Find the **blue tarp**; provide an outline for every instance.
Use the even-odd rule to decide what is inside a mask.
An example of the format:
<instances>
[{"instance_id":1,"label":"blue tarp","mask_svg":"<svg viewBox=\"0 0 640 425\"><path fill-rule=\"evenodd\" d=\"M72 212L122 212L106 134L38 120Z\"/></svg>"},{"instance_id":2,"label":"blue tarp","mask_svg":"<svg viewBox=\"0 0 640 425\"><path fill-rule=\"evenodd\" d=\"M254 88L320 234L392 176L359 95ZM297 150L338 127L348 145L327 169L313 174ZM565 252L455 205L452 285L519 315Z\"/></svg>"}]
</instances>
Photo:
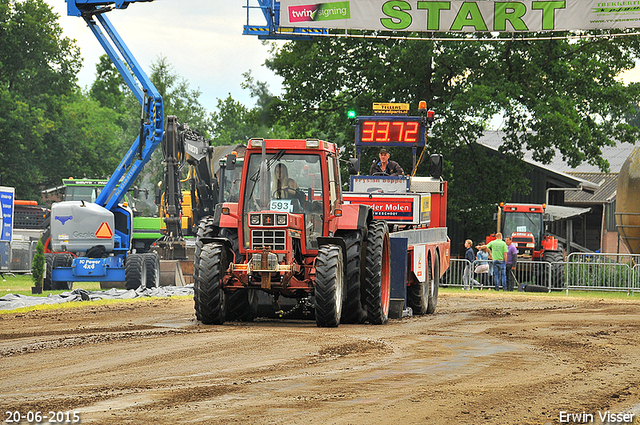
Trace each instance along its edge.
<instances>
[{"instance_id":1,"label":"blue tarp","mask_svg":"<svg viewBox=\"0 0 640 425\"><path fill-rule=\"evenodd\" d=\"M154 288L140 288L136 290L111 289L104 291L89 291L82 289L76 289L72 291L45 297L40 297L12 294L7 294L0 298L0 310L11 310L45 304L58 304L73 301L92 301L106 299L130 299L144 297L164 297L193 295L193 285L185 286L166 286Z\"/></svg>"}]
</instances>

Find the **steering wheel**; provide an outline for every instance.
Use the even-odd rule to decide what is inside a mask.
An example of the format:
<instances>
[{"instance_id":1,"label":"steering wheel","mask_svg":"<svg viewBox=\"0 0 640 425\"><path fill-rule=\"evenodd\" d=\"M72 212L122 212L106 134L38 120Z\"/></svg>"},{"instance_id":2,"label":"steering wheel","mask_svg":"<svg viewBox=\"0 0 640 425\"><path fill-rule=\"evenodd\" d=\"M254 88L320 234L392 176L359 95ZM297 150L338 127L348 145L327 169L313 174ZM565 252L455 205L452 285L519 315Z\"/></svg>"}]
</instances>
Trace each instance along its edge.
<instances>
[{"instance_id":1,"label":"steering wheel","mask_svg":"<svg viewBox=\"0 0 640 425\"><path fill-rule=\"evenodd\" d=\"M387 173L382 171L380 172L373 173L373 176L391 176Z\"/></svg>"},{"instance_id":2,"label":"steering wheel","mask_svg":"<svg viewBox=\"0 0 640 425\"><path fill-rule=\"evenodd\" d=\"M276 189L273 193L272 197L279 199L293 199L294 197L298 199L302 202L306 199L306 195L303 191L298 188L295 189L290 187L282 187L284 188ZM279 196L279 194L282 195L283 196Z\"/></svg>"}]
</instances>

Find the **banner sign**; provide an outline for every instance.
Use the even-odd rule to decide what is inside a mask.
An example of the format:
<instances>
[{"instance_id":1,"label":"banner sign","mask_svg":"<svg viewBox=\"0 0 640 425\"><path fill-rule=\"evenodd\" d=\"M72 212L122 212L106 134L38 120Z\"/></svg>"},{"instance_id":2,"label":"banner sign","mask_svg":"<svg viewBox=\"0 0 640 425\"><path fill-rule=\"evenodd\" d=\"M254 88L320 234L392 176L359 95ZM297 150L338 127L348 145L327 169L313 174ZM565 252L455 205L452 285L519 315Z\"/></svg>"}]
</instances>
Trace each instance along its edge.
<instances>
[{"instance_id":1,"label":"banner sign","mask_svg":"<svg viewBox=\"0 0 640 425\"><path fill-rule=\"evenodd\" d=\"M340 29L354 29L378 31L455 32L524 32L640 28L640 0L611 1L595 0L549 0L496 1L488 0L475 1L413 0L362 0L315 2L307 0L281 0L280 25L284 27L310 27Z\"/></svg>"},{"instance_id":2,"label":"banner sign","mask_svg":"<svg viewBox=\"0 0 640 425\"><path fill-rule=\"evenodd\" d=\"M343 200L345 204L360 204L369 205L372 209L374 219L386 220L390 224L416 224L428 226L430 222L430 194L406 193L408 194L365 193L343 192Z\"/></svg>"},{"instance_id":3,"label":"banner sign","mask_svg":"<svg viewBox=\"0 0 640 425\"><path fill-rule=\"evenodd\" d=\"M13 188L0 186L0 241L11 242L12 238L14 210L14 203L15 189Z\"/></svg>"}]
</instances>

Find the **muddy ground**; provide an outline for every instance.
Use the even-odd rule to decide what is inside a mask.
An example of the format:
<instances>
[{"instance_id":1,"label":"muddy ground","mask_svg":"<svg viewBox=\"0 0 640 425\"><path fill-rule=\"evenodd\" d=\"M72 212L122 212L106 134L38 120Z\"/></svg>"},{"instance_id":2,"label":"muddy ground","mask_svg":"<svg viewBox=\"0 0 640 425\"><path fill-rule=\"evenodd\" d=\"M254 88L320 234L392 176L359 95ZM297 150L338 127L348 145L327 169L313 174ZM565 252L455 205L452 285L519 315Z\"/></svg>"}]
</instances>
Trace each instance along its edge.
<instances>
[{"instance_id":1,"label":"muddy ground","mask_svg":"<svg viewBox=\"0 0 640 425\"><path fill-rule=\"evenodd\" d=\"M560 296L550 298L514 293L477 292L440 295L437 314L391 321L385 326L343 325L335 329L319 329L313 321L283 321L259 320L252 323L205 326L195 321L192 300L165 299L126 304L0 315L0 397L4 422L15 419L14 413L43 412L42 423L51 423L51 412L75 412L83 424L179 424L537 424L580 423L600 423L599 416L637 410L640 402L640 300L590 300Z\"/></svg>"}]
</instances>

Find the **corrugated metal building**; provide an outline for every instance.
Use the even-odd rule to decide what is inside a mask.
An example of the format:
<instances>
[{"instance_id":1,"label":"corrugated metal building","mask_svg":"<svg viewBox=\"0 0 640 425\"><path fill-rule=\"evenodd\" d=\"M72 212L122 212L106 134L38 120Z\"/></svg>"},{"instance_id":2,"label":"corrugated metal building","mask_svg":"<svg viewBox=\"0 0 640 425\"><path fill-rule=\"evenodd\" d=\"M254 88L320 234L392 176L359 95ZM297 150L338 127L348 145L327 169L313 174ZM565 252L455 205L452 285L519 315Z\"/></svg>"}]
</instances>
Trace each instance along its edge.
<instances>
[{"instance_id":1,"label":"corrugated metal building","mask_svg":"<svg viewBox=\"0 0 640 425\"><path fill-rule=\"evenodd\" d=\"M618 236L614 219L617 175L625 161L635 146L628 143L621 143L614 147L602 147L603 158L609 162L611 172L603 173L595 165L585 164L572 168L562 160L561 155L556 155L550 164L545 165L533 160L531 152L526 152L523 160L530 166L531 170L524 175L531 181L532 189L530 195L515 194L509 202L557 205L591 210L568 220L552 224L549 230L555 234L572 240L572 251L586 249L591 251L614 252L626 252ZM498 131L487 131L476 143L497 153L503 141L503 133ZM578 190L579 186L592 186L599 185L593 193ZM452 246L457 246L458 241L453 239L458 235L452 235ZM567 191L557 190L567 188Z\"/></svg>"}]
</instances>

